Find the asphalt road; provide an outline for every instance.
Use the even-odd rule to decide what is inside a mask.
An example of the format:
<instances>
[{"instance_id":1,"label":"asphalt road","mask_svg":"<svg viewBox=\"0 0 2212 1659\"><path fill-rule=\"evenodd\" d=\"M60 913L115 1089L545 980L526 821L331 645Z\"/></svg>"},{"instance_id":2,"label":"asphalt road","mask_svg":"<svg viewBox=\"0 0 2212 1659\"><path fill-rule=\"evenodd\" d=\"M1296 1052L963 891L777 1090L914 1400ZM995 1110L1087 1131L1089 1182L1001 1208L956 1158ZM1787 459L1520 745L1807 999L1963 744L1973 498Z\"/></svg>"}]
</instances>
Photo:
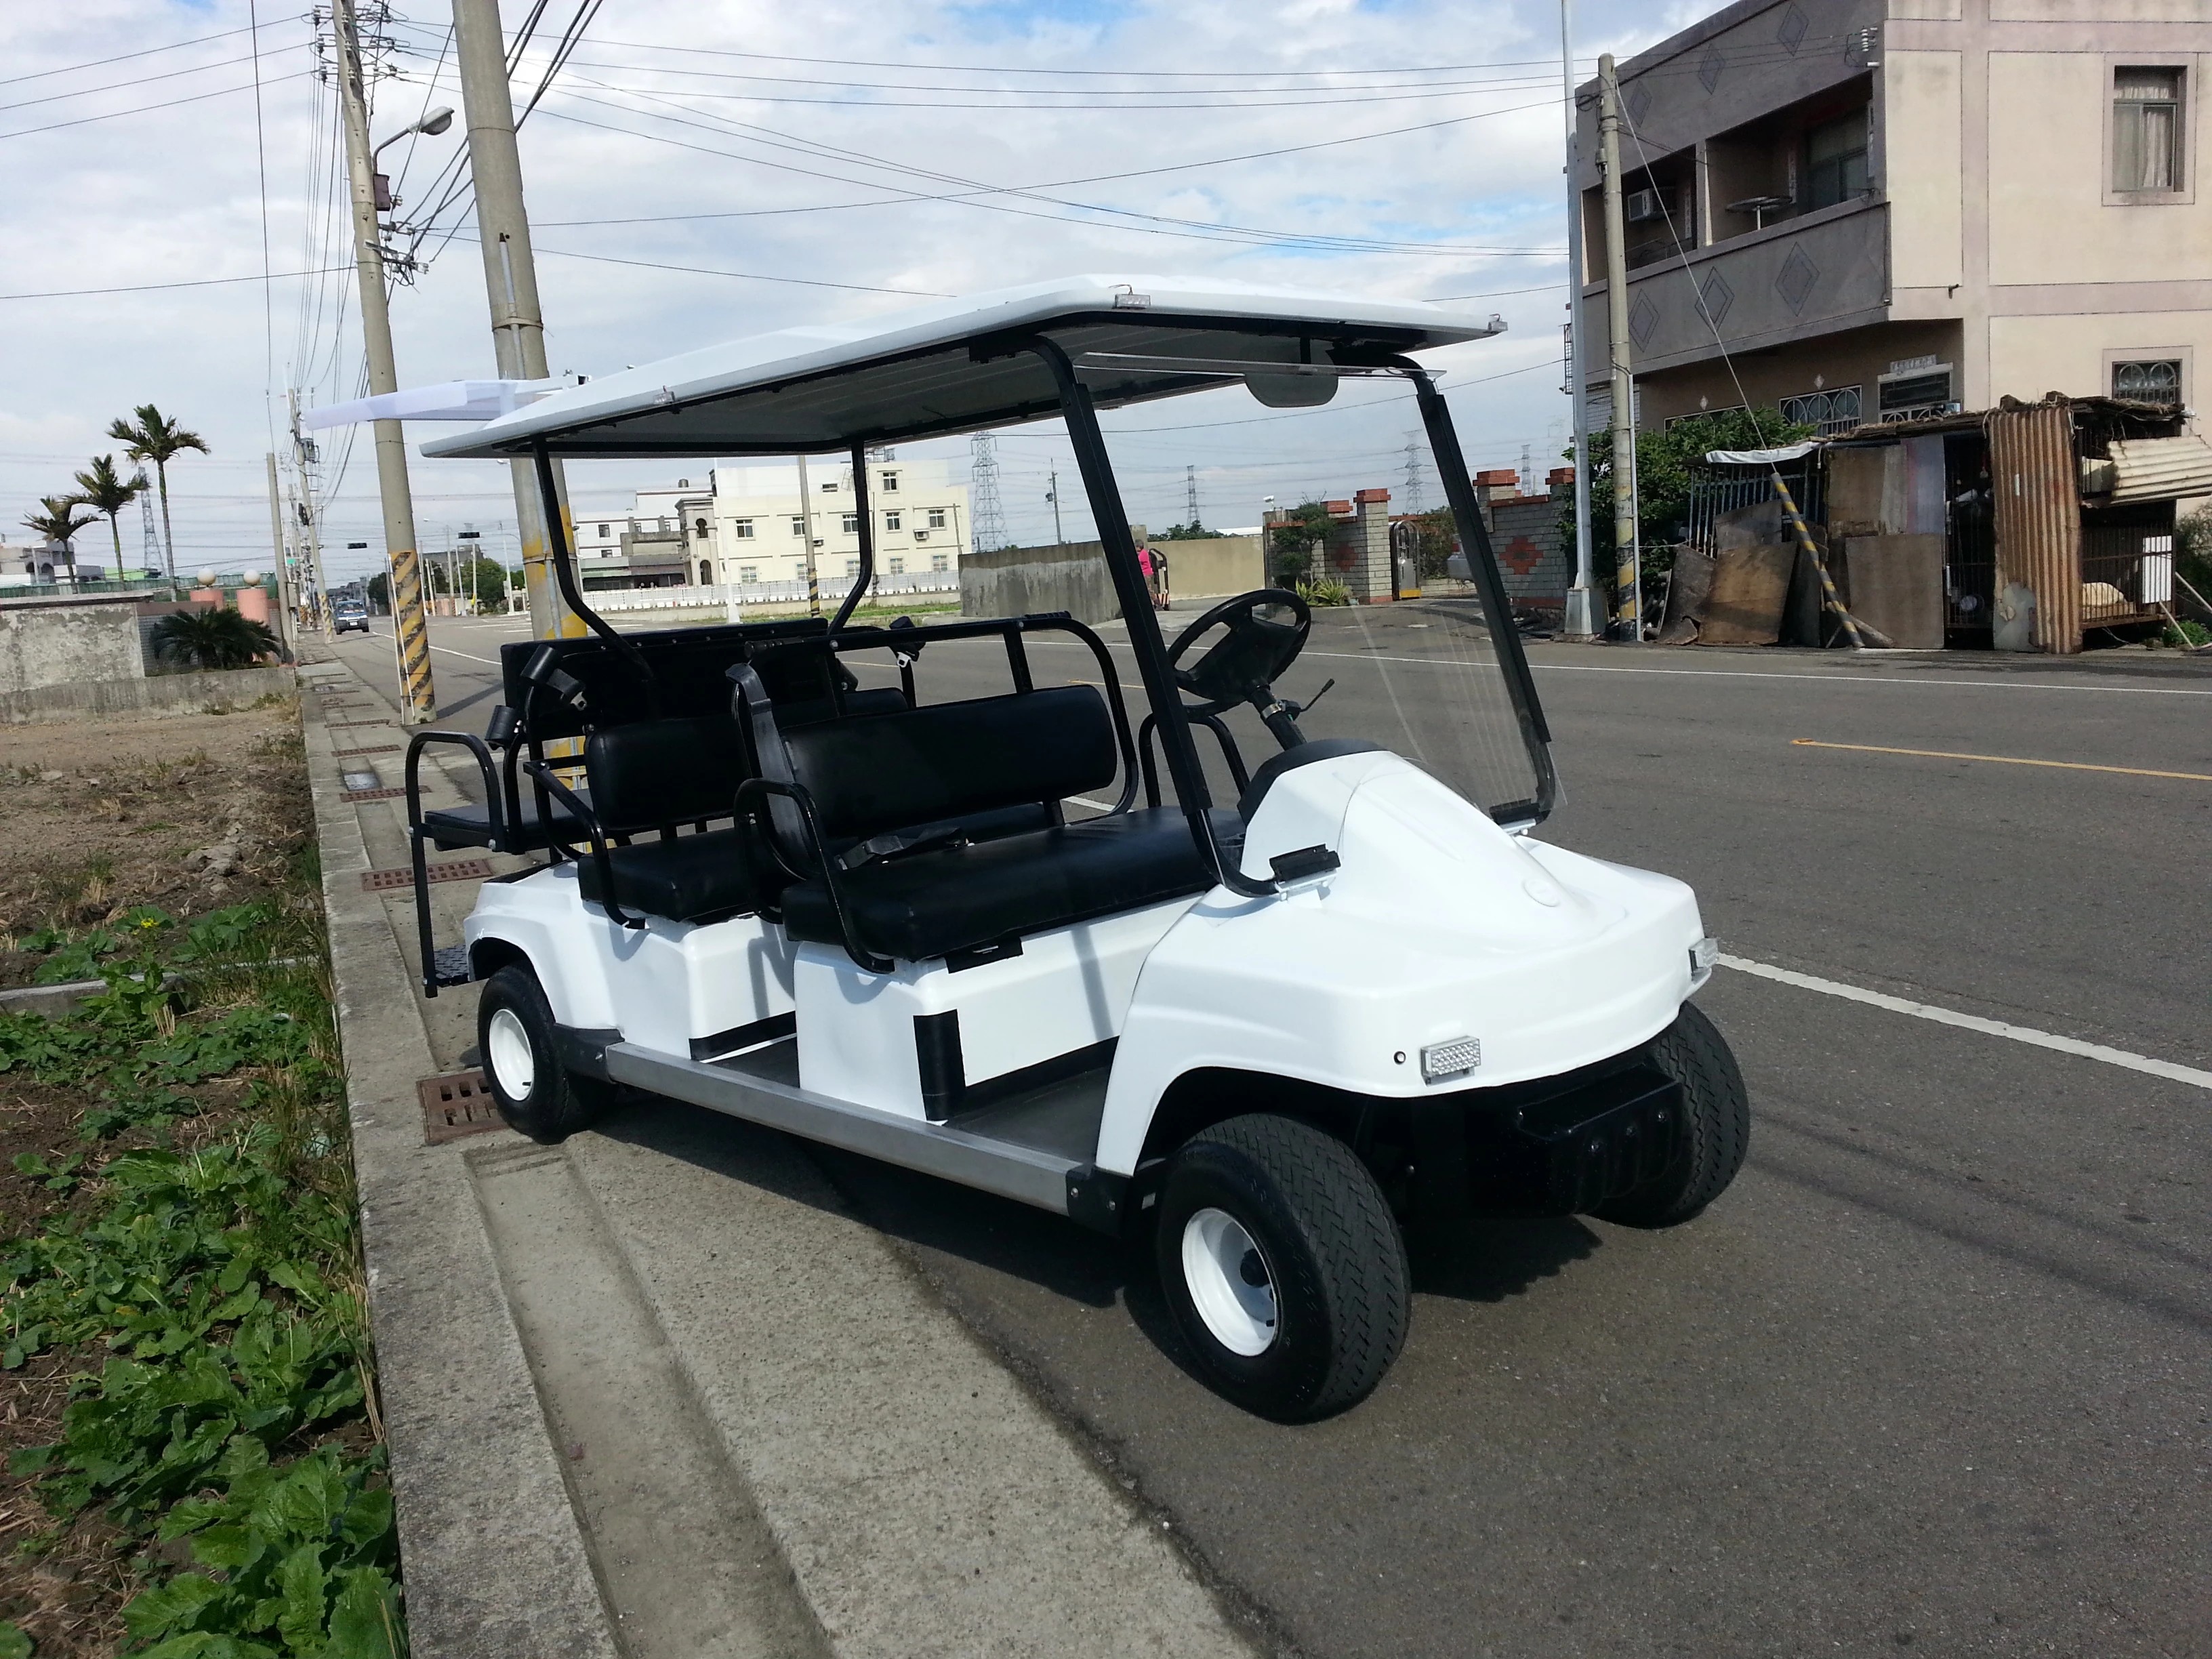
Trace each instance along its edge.
<instances>
[{"instance_id":1,"label":"asphalt road","mask_svg":"<svg viewBox=\"0 0 2212 1659\"><path fill-rule=\"evenodd\" d=\"M915 1252L944 1295L1102 1450L1224 1583L1311 1655L1750 1655L1824 1651L2212 1655L2212 1359L2211 1091L1723 969L1701 999L1739 1051L1757 1114L1752 1158L1737 1186L1695 1224L1654 1236L1583 1220L1486 1225L1422 1249L1407 1351L1372 1400L1328 1424L1284 1429L1236 1413L1186 1376L1140 1261L1042 1215L845 1157L825 1160L845 1192ZM2196 1067L2212 1066L2205 852L2212 836L2212 677L2203 665L2116 653L2079 661L1538 647L1534 653L1566 793L1548 839L1690 879L1730 954ZM1448 606L1324 614L1288 691L1340 681L1306 723L1316 733L1412 741L1438 771L1462 778L1474 741L1438 723L1468 637ZM441 623L435 665L447 710L479 725L505 623ZM992 690L999 663L967 647L924 658L925 695ZM696 1118L678 1107L629 1115L618 1133L682 1151ZM391 649L382 636L339 647L365 666Z\"/></svg>"}]
</instances>

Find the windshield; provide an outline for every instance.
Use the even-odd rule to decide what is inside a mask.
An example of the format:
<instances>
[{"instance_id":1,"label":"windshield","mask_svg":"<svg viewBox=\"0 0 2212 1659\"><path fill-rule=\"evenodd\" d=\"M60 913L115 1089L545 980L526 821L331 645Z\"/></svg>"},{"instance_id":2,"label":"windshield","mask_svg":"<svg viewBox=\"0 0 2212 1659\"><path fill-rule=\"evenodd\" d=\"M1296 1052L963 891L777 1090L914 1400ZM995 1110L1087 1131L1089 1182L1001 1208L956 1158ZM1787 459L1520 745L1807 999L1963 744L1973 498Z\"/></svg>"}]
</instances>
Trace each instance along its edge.
<instances>
[{"instance_id":1,"label":"windshield","mask_svg":"<svg viewBox=\"0 0 2212 1659\"><path fill-rule=\"evenodd\" d=\"M1226 535L1188 521L1144 533L1141 555L1168 646L1225 597L1264 586L1289 589L1306 599L1312 620L1305 647L1273 685L1278 696L1307 708L1297 721L1306 738L1370 740L1415 762L1504 823L1530 823L1550 806L1549 765L1540 721L1528 684L1515 628L1541 630L1543 599L1564 598L1566 564L1559 553L1560 512L1548 486L1499 469L1471 476L1463 496L1491 521L1490 537L1506 559L1489 594L1477 537L1462 537L1409 386L1395 378L1348 385L1339 399L1356 406L1287 417L1308 429L1285 439L1279 424L1254 443L1253 400L1238 388L1176 401L1177 448L1221 458L1214 466L1178 468L1186 500L1209 494L1223 502L1219 523L1237 525L1231 494L1274 498L1260 525ZM1216 804L1236 801L1237 769L1254 770L1280 746L1249 704L1218 717L1240 752L1233 764L1213 732L1194 732ZM1158 442L1124 416L1109 435L1131 518L1146 516ZM1395 447L1328 441L1324 433L1347 420L1401 438ZM1179 660L1188 669L1221 634L1193 641ZM1221 422L1213 433L1192 422L1200 410Z\"/></svg>"}]
</instances>

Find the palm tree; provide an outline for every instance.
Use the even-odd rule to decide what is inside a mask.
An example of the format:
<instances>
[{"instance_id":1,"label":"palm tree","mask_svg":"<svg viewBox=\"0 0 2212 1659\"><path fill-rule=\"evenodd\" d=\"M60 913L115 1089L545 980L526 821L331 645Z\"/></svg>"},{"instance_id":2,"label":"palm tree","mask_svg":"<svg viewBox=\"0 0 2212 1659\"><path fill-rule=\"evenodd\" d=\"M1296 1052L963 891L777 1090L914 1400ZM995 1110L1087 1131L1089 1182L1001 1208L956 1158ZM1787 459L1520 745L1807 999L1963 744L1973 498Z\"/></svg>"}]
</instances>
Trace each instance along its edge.
<instances>
[{"instance_id":1,"label":"palm tree","mask_svg":"<svg viewBox=\"0 0 2212 1659\"><path fill-rule=\"evenodd\" d=\"M118 476L112 454L94 457L88 468L74 475L79 488L78 502L110 518L118 580L121 580L122 571L118 514L150 486L143 468L127 481Z\"/></svg>"},{"instance_id":2,"label":"palm tree","mask_svg":"<svg viewBox=\"0 0 2212 1659\"><path fill-rule=\"evenodd\" d=\"M209 671L250 667L258 658L279 653L279 641L264 623L246 618L233 608L185 611L163 617L152 629L152 641L159 655Z\"/></svg>"},{"instance_id":3,"label":"palm tree","mask_svg":"<svg viewBox=\"0 0 2212 1659\"><path fill-rule=\"evenodd\" d=\"M23 515L22 524L44 536L49 543L61 544L74 580L75 558L71 541L74 536L96 521L94 517L76 517L76 510L84 504L79 496L40 497L40 512Z\"/></svg>"},{"instance_id":4,"label":"palm tree","mask_svg":"<svg viewBox=\"0 0 2212 1659\"><path fill-rule=\"evenodd\" d=\"M136 407L137 426L119 418L111 423L109 436L127 446L126 453L134 462L153 461L156 469L162 514L165 558L170 581L175 580L175 566L166 475L167 461L186 449L209 454L209 446L200 435L178 426L150 404Z\"/></svg>"}]
</instances>

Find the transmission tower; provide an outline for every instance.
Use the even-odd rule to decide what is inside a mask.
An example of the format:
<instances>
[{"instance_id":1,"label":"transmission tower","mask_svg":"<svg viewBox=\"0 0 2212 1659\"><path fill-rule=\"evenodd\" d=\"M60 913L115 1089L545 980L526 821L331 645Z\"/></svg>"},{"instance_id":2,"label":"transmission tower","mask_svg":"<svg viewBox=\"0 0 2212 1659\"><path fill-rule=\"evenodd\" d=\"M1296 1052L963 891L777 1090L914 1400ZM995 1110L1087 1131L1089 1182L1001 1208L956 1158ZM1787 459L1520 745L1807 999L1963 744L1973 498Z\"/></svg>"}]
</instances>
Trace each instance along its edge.
<instances>
[{"instance_id":1,"label":"transmission tower","mask_svg":"<svg viewBox=\"0 0 2212 1659\"><path fill-rule=\"evenodd\" d=\"M164 568L161 541L157 529L153 492L143 491L138 495L142 508L143 546L141 568L147 573L157 572Z\"/></svg>"},{"instance_id":2,"label":"transmission tower","mask_svg":"<svg viewBox=\"0 0 2212 1659\"><path fill-rule=\"evenodd\" d=\"M1194 529L1199 526L1200 517L1194 465L1188 465L1186 471L1186 523Z\"/></svg>"},{"instance_id":3,"label":"transmission tower","mask_svg":"<svg viewBox=\"0 0 2212 1659\"><path fill-rule=\"evenodd\" d=\"M1406 456L1405 512L1416 515L1424 510L1424 492L1419 434L1409 433L1404 451Z\"/></svg>"},{"instance_id":4,"label":"transmission tower","mask_svg":"<svg viewBox=\"0 0 2212 1659\"><path fill-rule=\"evenodd\" d=\"M970 514L972 549L977 552L990 551L1011 544L1006 526L1000 497L994 434L978 432L971 436Z\"/></svg>"}]
</instances>

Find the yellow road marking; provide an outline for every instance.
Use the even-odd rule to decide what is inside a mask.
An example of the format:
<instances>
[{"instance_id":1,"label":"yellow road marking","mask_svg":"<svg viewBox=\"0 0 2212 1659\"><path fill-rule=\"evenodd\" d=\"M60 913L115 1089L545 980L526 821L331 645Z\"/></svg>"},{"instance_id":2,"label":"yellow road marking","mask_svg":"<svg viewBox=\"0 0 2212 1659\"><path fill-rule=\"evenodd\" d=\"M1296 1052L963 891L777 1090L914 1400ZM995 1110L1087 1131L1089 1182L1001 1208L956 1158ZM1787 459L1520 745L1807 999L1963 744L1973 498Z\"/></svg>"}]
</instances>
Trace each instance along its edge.
<instances>
[{"instance_id":1,"label":"yellow road marking","mask_svg":"<svg viewBox=\"0 0 2212 1659\"><path fill-rule=\"evenodd\" d=\"M1937 758L1943 758L2212 782L2212 775L2091 764L2050 760L1824 742L1808 739L1792 739L1792 745Z\"/></svg>"}]
</instances>

